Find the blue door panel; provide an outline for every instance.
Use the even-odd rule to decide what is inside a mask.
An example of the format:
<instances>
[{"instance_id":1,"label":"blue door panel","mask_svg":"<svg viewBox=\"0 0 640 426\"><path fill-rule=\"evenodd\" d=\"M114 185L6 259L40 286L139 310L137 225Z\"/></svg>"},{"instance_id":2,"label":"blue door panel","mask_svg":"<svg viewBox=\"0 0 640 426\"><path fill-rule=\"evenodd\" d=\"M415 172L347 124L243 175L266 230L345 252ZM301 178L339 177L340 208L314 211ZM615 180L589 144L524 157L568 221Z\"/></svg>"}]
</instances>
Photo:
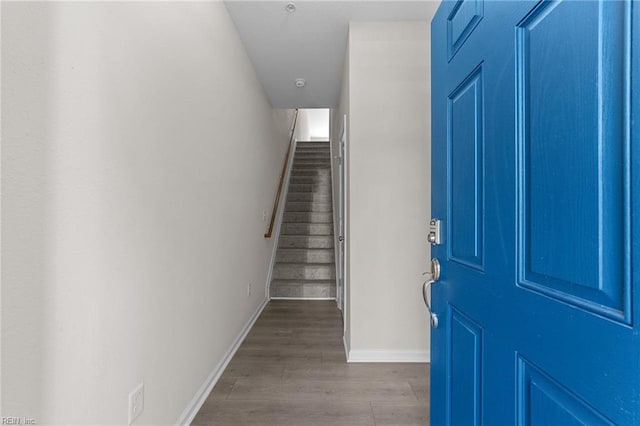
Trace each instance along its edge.
<instances>
[{"instance_id":1,"label":"blue door panel","mask_svg":"<svg viewBox=\"0 0 640 426\"><path fill-rule=\"evenodd\" d=\"M482 364L481 360L482 348L482 329L472 321L452 308L451 313L449 344L450 346L451 360L448 367L449 387L448 417L452 425L471 426L480 424Z\"/></svg>"},{"instance_id":2,"label":"blue door panel","mask_svg":"<svg viewBox=\"0 0 640 426\"><path fill-rule=\"evenodd\" d=\"M535 9L531 17L518 26L517 56L523 64L516 73L522 74L523 96L518 100L524 110L523 127L524 197L525 201L527 244L527 268L531 273L598 289L598 249L599 245L598 218L598 160L599 154L598 127L598 31L577 31L566 23L573 15L571 6L564 2L542 3ZM588 27L598 28L599 5L595 2L585 4L582 12ZM571 99L582 99L579 104ZM581 268L572 267L581 263ZM538 100L544 96L544 103Z\"/></svg>"},{"instance_id":3,"label":"blue door panel","mask_svg":"<svg viewBox=\"0 0 640 426\"><path fill-rule=\"evenodd\" d=\"M594 28L594 31L579 31L565 23L575 18L574 8L567 2L546 2L539 5L517 27L516 38L517 62L516 79L518 83L517 104L520 113L517 120L521 175L518 186L521 201L519 218L521 230L519 276L522 285L608 316L629 320L625 314L629 293L628 271L624 261L625 227L624 212L630 209L623 196L627 178L624 171L628 168L629 157L624 155L628 141L624 123L619 119L624 116L629 96L624 52L630 29L624 26L625 3L615 1L603 3L591 2L581 5L580 14L582 28Z\"/></svg>"},{"instance_id":4,"label":"blue door panel","mask_svg":"<svg viewBox=\"0 0 640 426\"><path fill-rule=\"evenodd\" d=\"M448 258L466 265L482 269L483 233L483 195L484 191L483 172L483 111L482 88L482 69L480 65L449 95L447 124L448 128L448 148L449 192L450 220L447 230L450 252Z\"/></svg>"},{"instance_id":5,"label":"blue door panel","mask_svg":"<svg viewBox=\"0 0 640 426\"><path fill-rule=\"evenodd\" d=\"M432 304L441 324L431 332L431 424L551 424L640 424L640 329L634 316L640 307L640 59L640 2L628 1L462 1L443 1L432 23L432 216L443 221L445 243L432 247L432 256L441 260L441 279L432 285Z\"/></svg>"},{"instance_id":6,"label":"blue door panel","mask_svg":"<svg viewBox=\"0 0 640 426\"><path fill-rule=\"evenodd\" d=\"M484 0L459 0L448 18L447 27L448 32L447 37L449 59L451 59L462 46L473 30L477 26L483 15L483 6Z\"/></svg>"},{"instance_id":7,"label":"blue door panel","mask_svg":"<svg viewBox=\"0 0 640 426\"><path fill-rule=\"evenodd\" d=\"M611 421L570 391L559 384L552 378L531 364L525 359L518 357L518 423L524 425L538 426L561 425L569 426L574 425L614 425Z\"/></svg>"}]
</instances>

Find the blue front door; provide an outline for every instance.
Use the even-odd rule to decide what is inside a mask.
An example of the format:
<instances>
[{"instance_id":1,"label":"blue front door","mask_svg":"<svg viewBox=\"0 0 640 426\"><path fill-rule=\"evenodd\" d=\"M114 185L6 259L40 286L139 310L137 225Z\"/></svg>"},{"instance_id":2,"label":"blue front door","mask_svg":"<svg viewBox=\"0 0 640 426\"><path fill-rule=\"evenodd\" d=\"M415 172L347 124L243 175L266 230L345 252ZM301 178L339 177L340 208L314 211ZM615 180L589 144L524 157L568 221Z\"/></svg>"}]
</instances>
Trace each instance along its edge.
<instances>
[{"instance_id":1,"label":"blue front door","mask_svg":"<svg viewBox=\"0 0 640 426\"><path fill-rule=\"evenodd\" d=\"M432 330L431 420L433 425L509 425L640 424L640 208L640 1L501 1L461 0L442 3L432 23L432 217L442 220L443 240L431 252L441 263L441 277L432 287L432 302L440 324Z\"/></svg>"}]
</instances>

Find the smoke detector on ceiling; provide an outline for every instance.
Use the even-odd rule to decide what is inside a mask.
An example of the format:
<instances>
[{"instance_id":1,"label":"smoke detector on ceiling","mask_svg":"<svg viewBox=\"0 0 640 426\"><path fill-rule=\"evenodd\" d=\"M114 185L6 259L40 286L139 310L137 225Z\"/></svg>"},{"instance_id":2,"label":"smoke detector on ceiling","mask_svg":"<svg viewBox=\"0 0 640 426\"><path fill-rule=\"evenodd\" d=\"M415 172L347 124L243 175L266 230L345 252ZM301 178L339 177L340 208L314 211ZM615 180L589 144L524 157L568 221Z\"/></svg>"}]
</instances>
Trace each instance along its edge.
<instances>
[{"instance_id":1,"label":"smoke detector on ceiling","mask_svg":"<svg viewBox=\"0 0 640 426\"><path fill-rule=\"evenodd\" d=\"M306 80L302 78L299 78L295 80L295 83L296 87L301 88L305 86L306 84Z\"/></svg>"},{"instance_id":2,"label":"smoke detector on ceiling","mask_svg":"<svg viewBox=\"0 0 640 426\"><path fill-rule=\"evenodd\" d=\"M285 6L285 10L289 13L294 13L296 11L296 7L294 3L289 3Z\"/></svg>"}]
</instances>

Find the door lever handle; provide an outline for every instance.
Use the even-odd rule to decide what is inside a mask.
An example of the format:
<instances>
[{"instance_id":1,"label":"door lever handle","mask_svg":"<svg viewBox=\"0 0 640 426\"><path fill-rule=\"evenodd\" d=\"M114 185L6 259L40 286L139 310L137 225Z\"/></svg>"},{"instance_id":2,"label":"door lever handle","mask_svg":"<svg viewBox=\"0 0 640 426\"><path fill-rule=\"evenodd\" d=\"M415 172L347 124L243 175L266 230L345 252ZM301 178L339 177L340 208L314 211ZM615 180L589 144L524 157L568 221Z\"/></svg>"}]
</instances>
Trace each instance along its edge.
<instances>
[{"instance_id":1,"label":"door lever handle","mask_svg":"<svg viewBox=\"0 0 640 426\"><path fill-rule=\"evenodd\" d=\"M429 314L431 327L433 328L437 328L439 323L437 314L432 311L431 305L428 299L427 294L430 286L439 280L440 274L440 265L438 259L431 259L431 272L424 272L422 275L427 277L427 280L423 283L422 290L422 294L424 302Z\"/></svg>"}]
</instances>

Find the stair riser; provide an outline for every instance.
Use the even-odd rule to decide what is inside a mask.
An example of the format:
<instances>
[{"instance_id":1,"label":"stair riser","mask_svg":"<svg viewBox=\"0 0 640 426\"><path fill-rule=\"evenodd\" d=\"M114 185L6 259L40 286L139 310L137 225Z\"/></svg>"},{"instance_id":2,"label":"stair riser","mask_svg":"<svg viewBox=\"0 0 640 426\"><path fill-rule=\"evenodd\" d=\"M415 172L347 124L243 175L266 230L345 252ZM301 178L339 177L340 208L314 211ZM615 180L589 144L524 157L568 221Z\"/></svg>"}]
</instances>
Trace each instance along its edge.
<instances>
[{"instance_id":1,"label":"stair riser","mask_svg":"<svg viewBox=\"0 0 640 426\"><path fill-rule=\"evenodd\" d=\"M319 158L324 160L327 159L331 159L331 152L327 150L323 151L303 151L297 150L294 155L294 159L298 159L303 158L301 159L312 158Z\"/></svg>"},{"instance_id":2,"label":"stair riser","mask_svg":"<svg viewBox=\"0 0 640 426\"><path fill-rule=\"evenodd\" d=\"M287 199L289 201L313 201L318 202L331 203L332 199L331 194L318 194L310 192L289 192Z\"/></svg>"},{"instance_id":3,"label":"stair riser","mask_svg":"<svg viewBox=\"0 0 640 426\"><path fill-rule=\"evenodd\" d=\"M288 202L285 207L285 212L331 212L332 208L331 204L326 203L304 202Z\"/></svg>"},{"instance_id":4,"label":"stair riser","mask_svg":"<svg viewBox=\"0 0 640 426\"><path fill-rule=\"evenodd\" d=\"M310 164L314 165L331 166L331 162L330 159L314 158L304 159L300 159L296 158L293 162L294 166L292 167L296 167L298 165L306 165Z\"/></svg>"},{"instance_id":5,"label":"stair riser","mask_svg":"<svg viewBox=\"0 0 640 426\"><path fill-rule=\"evenodd\" d=\"M290 184L324 184L329 186L331 185L331 181L330 177L326 176L292 176L290 180Z\"/></svg>"},{"instance_id":6,"label":"stair riser","mask_svg":"<svg viewBox=\"0 0 640 426\"><path fill-rule=\"evenodd\" d=\"M297 166L297 165L292 168L292 175L298 175L302 173L309 172L313 172L319 175L330 175L330 165L324 166Z\"/></svg>"},{"instance_id":7,"label":"stair riser","mask_svg":"<svg viewBox=\"0 0 640 426\"><path fill-rule=\"evenodd\" d=\"M320 176L328 178L330 181L331 177L331 169L329 165L325 166L311 166L299 165L295 164L291 170L291 174L298 174L301 172L314 172L314 176Z\"/></svg>"},{"instance_id":8,"label":"stair riser","mask_svg":"<svg viewBox=\"0 0 640 426\"><path fill-rule=\"evenodd\" d=\"M293 160L315 161L313 160L320 161L331 161L331 155L329 152L323 153L312 153L300 152L296 152Z\"/></svg>"},{"instance_id":9,"label":"stair riser","mask_svg":"<svg viewBox=\"0 0 640 426\"><path fill-rule=\"evenodd\" d=\"M276 255L276 262L301 263L334 263L334 250L332 249L299 250L287 249L279 249Z\"/></svg>"},{"instance_id":10,"label":"stair riser","mask_svg":"<svg viewBox=\"0 0 640 426\"><path fill-rule=\"evenodd\" d=\"M335 285L327 284L282 285L272 285L270 292L270 296L275 298L279 297L302 298L335 298L336 294Z\"/></svg>"},{"instance_id":11,"label":"stair riser","mask_svg":"<svg viewBox=\"0 0 640 426\"><path fill-rule=\"evenodd\" d=\"M280 235L279 247L286 248L333 248L333 237L321 236L300 236Z\"/></svg>"},{"instance_id":12,"label":"stair riser","mask_svg":"<svg viewBox=\"0 0 640 426\"><path fill-rule=\"evenodd\" d=\"M329 152L324 153L302 152L296 152L294 158L296 160L304 159L305 160L319 159L320 160L330 160L331 156Z\"/></svg>"},{"instance_id":13,"label":"stair riser","mask_svg":"<svg viewBox=\"0 0 640 426\"><path fill-rule=\"evenodd\" d=\"M320 193L324 195L329 195L331 187L327 184L291 184L289 187L289 192L293 192L296 193L300 192L315 193Z\"/></svg>"},{"instance_id":14,"label":"stair riser","mask_svg":"<svg viewBox=\"0 0 640 426\"><path fill-rule=\"evenodd\" d=\"M323 141L325 142L316 142L304 141L300 141L296 143L296 148L300 149L301 148L327 148L327 150L330 146L329 142Z\"/></svg>"},{"instance_id":15,"label":"stair riser","mask_svg":"<svg viewBox=\"0 0 640 426\"><path fill-rule=\"evenodd\" d=\"M325 176L329 177L330 175L330 170L328 169L299 169L293 170L292 168L292 171L291 176Z\"/></svg>"},{"instance_id":16,"label":"stair riser","mask_svg":"<svg viewBox=\"0 0 640 426\"><path fill-rule=\"evenodd\" d=\"M331 160L329 156L321 157L305 157L298 155L297 154L294 160L294 164L316 163L329 164L331 164Z\"/></svg>"},{"instance_id":17,"label":"stair riser","mask_svg":"<svg viewBox=\"0 0 640 426\"><path fill-rule=\"evenodd\" d=\"M326 188L330 188L333 186L328 182L320 181L315 183L313 182L298 182L297 181L289 183L289 192L312 192L316 189L320 188L324 189ZM302 178L318 178L315 176L299 176ZM290 189L293 188L294 190Z\"/></svg>"},{"instance_id":18,"label":"stair riser","mask_svg":"<svg viewBox=\"0 0 640 426\"><path fill-rule=\"evenodd\" d=\"M333 265L298 265L276 264L273 273L273 279L280 279L311 280L331 280L335 279L335 271Z\"/></svg>"},{"instance_id":19,"label":"stair riser","mask_svg":"<svg viewBox=\"0 0 640 426\"><path fill-rule=\"evenodd\" d=\"M326 175L330 177L330 170L331 164L328 160L327 162L294 162L291 170L306 169L321 170L325 170Z\"/></svg>"},{"instance_id":20,"label":"stair riser","mask_svg":"<svg viewBox=\"0 0 640 426\"><path fill-rule=\"evenodd\" d=\"M331 164L330 158L328 156L324 158L301 158L297 156L296 156L294 160L294 164L323 164L323 165L327 164Z\"/></svg>"},{"instance_id":21,"label":"stair riser","mask_svg":"<svg viewBox=\"0 0 640 426\"><path fill-rule=\"evenodd\" d=\"M285 212L284 215L283 223L332 223L333 218L331 213L305 212Z\"/></svg>"},{"instance_id":22,"label":"stair riser","mask_svg":"<svg viewBox=\"0 0 640 426\"><path fill-rule=\"evenodd\" d=\"M297 164L293 166L292 170L297 172L302 171L312 171L316 172L316 175L319 176L328 178L330 181L331 177L330 167L327 163L326 167L324 166L315 166L297 165Z\"/></svg>"},{"instance_id":23,"label":"stair riser","mask_svg":"<svg viewBox=\"0 0 640 426\"><path fill-rule=\"evenodd\" d=\"M320 156L329 157L331 154L330 150L326 149L297 149L294 153L296 157L301 155L316 156Z\"/></svg>"},{"instance_id":24,"label":"stair riser","mask_svg":"<svg viewBox=\"0 0 640 426\"><path fill-rule=\"evenodd\" d=\"M325 169L330 168L332 162L328 161L322 161L324 160L316 161L318 160L312 161L296 161L294 160L292 168L316 168Z\"/></svg>"},{"instance_id":25,"label":"stair riser","mask_svg":"<svg viewBox=\"0 0 640 426\"><path fill-rule=\"evenodd\" d=\"M331 204L331 188L317 188L313 191L291 191L288 196L287 201L304 201L306 202L311 201L315 201L327 203ZM318 199L314 198L310 200L309 199L305 200L296 200L288 197L296 197L299 195L319 197ZM323 196L327 200L322 201Z\"/></svg>"},{"instance_id":26,"label":"stair riser","mask_svg":"<svg viewBox=\"0 0 640 426\"><path fill-rule=\"evenodd\" d=\"M329 236L333 235L333 224L305 224L283 223L281 229L281 235L310 235Z\"/></svg>"}]
</instances>

